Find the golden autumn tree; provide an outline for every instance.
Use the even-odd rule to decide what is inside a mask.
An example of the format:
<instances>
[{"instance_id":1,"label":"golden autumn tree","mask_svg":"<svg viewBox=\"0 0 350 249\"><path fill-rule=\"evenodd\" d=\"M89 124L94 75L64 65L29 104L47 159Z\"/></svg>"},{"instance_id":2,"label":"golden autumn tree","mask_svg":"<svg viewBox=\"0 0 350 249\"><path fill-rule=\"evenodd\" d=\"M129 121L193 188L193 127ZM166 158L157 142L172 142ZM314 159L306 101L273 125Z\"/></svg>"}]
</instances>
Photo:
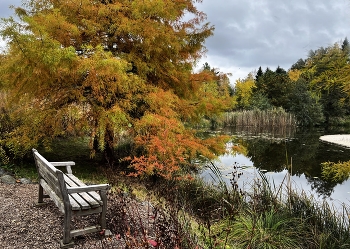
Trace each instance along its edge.
<instances>
[{"instance_id":1,"label":"golden autumn tree","mask_svg":"<svg viewBox=\"0 0 350 249\"><path fill-rule=\"evenodd\" d=\"M228 109L233 108L234 102L232 95L233 93L233 89L229 82L228 75L219 71L215 68L208 70L204 68L200 73L192 75L197 81L201 82L201 86L198 92L197 91L198 96L201 100L202 110L203 110L202 115L205 117L209 117L214 114L215 115L219 115Z\"/></svg>"},{"instance_id":2,"label":"golden autumn tree","mask_svg":"<svg viewBox=\"0 0 350 249\"><path fill-rule=\"evenodd\" d=\"M156 173L164 176L182 171L184 165L188 165L194 157L201 155L211 159L223 147L223 141L217 138L202 142L184 123L198 118L197 113L216 113L218 109L222 110L228 103L224 98L214 105L201 105L204 98L199 92L203 89L202 76L192 74L193 64L205 53L204 40L213 33L213 27L205 22L205 15L196 8L195 3L201 1L183 0L64 0L26 0L22 8L15 8L19 22L12 18L2 20L3 26L0 34L8 41L8 48L3 56L0 71L1 91L6 93L9 104L6 115L17 124L5 135L0 137L0 150L20 156L39 143L49 146L52 139L58 136L90 136L90 144L93 154L97 148L104 152L109 164L113 165L118 155L114 155L116 146L124 136L132 137L133 144L130 160L139 173Z\"/></svg>"},{"instance_id":3,"label":"golden autumn tree","mask_svg":"<svg viewBox=\"0 0 350 249\"><path fill-rule=\"evenodd\" d=\"M240 79L236 80L235 87L235 99L237 103L237 107L241 109L249 109L251 104L251 100L253 93L253 88L255 87L255 83L252 72L251 74L250 72L247 77L244 79Z\"/></svg>"},{"instance_id":4,"label":"golden autumn tree","mask_svg":"<svg viewBox=\"0 0 350 249\"><path fill-rule=\"evenodd\" d=\"M349 114L349 98L350 94L349 87L349 75L350 75L348 47L341 46L339 43L335 43L335 44L326 48L321 48L315 51L310 51L309 57L306 61L302 76L309 81L310 88L319 99L320 104L321 103L326 124L329 124L333 120L346 115Z\"/></svg>"}]
</instances>

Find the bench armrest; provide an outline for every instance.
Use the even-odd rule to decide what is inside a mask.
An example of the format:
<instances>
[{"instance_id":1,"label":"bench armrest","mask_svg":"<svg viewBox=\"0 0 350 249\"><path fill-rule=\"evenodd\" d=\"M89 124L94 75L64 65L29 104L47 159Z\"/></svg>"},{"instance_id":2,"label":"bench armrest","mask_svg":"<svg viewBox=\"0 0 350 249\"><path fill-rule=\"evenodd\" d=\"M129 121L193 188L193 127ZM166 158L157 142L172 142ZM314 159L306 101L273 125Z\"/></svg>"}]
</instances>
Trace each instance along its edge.
<instances>
[{"instance_id":1,"label":"bench armrest","mask_svg":"<svg viewBox=\"0 0 350 249\"><path fill-rule=\"evenodd\" d=\"M57 167L62 166L71 166L75 165L75 162L73 161L67 161L65 162L50 162L53 166Z\"/></svg>"},{"instance_id":2,"label":"bench armrest","mask_svg":"<svg viewBox=\"0 0 350 249\"><path fill-rule=\"evenodd\" d=\"M97 185L91 185L75 187L67 187L67 190L68 194L77 193L87 192L94 191L99 191L103 190L107 191L110 187L109 184L101 184Z\"/></svg>"},{"instance_id":3,"label":"bench armrest","mask_svg":"<svg viewBox=\"0 0 350 249\"><path fill-rule=\"evenodd\" d=\"M67 173L72 174L71 166L75 165L75 162L71 161L67 161L63 162L50 162L54 167L58 167L65 166L66 168Z\"/></svg>"}]
</instances>

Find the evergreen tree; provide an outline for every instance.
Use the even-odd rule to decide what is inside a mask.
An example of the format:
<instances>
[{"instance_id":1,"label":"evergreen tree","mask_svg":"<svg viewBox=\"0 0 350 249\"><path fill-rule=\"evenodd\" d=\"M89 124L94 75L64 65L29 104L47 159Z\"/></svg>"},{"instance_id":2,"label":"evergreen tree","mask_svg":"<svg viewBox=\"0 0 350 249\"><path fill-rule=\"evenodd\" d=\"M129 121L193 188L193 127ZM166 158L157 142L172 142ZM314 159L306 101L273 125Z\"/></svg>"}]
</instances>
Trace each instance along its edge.
<instances>
[{"instance_id":1,"label":"evergreen tree","mask_svg":"<svg viewBox=\"0 0 350 249\"><path fill-rule=\"evenodd\" d=\"M342 51L346 52L347 54L349 52L350 46L349 42L347 38L348 37L346 37L343 42L341 47Z\"/></svg>"},{"instance_id":2,"label":"evergreen tree","mask_svg":"<svg viewBox=\"0 0 350 249\"><path fill-rule=\"evenodd\" d=\"M261 66L260 66L257 72L255 77L255 81L258 81L259 79L263 74L263 72Z\"/></svg>"},{"instance_id":3,"label":"evergreen tree","mask_svg":"<svg viewBox=\"0 0 350 249\"><path fill-rule=\"evenodd\" d=\"M322 124L324 121L324 116L322 112L322 104L313 95L308 89L308 84L306 80L300 77L295 83L294 87L292 91L289 96L288 110L295 115L298 122L298 125L303 126L312 126Z\"/></svg>"},{"instance_id":4,"label":"evergreen tree","mask_svg":"<svg viewBox=\"0 0 350 249\"><path fill-rule=\"evenodd\" d=\"M271 104L276 107L281 107L286 108L288 103L288 94L290 93L291 85L291 81L286 71L282 68L278 66L274 72L267 67L264 73L259 76L257 81L255 82L255 86L253 90L253 95L258 94L259 92L259 96L266 96Z\"/></svg>"},{"instance_id":5,"label":"evergreen tree","mask_svg":"<svg viewBox=\"0 0 350 249\"><path fill-rule=\"evenodd\" d=\"M291 66L291 70L300 70L304 68L305 64L305 59L304 61L301 57L298 61Z\"/></svg>"}]
</instances>

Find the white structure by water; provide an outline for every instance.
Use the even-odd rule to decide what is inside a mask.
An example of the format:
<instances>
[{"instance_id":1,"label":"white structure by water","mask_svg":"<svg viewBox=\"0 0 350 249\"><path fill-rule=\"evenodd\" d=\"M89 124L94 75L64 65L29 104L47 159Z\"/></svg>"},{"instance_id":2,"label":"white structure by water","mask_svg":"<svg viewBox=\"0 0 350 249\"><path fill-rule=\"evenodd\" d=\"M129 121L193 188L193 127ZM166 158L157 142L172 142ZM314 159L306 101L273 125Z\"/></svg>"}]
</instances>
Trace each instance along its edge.
<instances>
[{"instance_id":1,"label":"white structure by water","mask_svg":"<svg viewBox=\"0 0 350 249\"><path fill-rule=\"evenodd\" d=\"M345 147L350 148L350 134L339 134L335 135L325 135L320 137L320 139L321 141L333 144L339 145Z\"/></svg>"}]
</instances>

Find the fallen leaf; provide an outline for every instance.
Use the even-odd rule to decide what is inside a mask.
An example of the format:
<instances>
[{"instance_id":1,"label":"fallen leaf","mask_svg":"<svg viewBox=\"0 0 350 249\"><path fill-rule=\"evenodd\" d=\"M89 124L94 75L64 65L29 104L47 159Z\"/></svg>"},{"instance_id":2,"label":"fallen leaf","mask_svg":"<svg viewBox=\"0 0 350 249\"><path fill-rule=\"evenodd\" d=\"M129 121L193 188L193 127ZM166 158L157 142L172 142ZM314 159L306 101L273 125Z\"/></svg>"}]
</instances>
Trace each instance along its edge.
<instances>
[{"instance_id":1,"label":"fallen leaf","mask_svg":"<svg viewBox=\"0 0 350 249\"><path fill-rule=\"evenodd\" d=\"M158 243L154 240L148 240L148 241L152 246L157 247L158 245Z\"/></svg>"}]
</instances>

